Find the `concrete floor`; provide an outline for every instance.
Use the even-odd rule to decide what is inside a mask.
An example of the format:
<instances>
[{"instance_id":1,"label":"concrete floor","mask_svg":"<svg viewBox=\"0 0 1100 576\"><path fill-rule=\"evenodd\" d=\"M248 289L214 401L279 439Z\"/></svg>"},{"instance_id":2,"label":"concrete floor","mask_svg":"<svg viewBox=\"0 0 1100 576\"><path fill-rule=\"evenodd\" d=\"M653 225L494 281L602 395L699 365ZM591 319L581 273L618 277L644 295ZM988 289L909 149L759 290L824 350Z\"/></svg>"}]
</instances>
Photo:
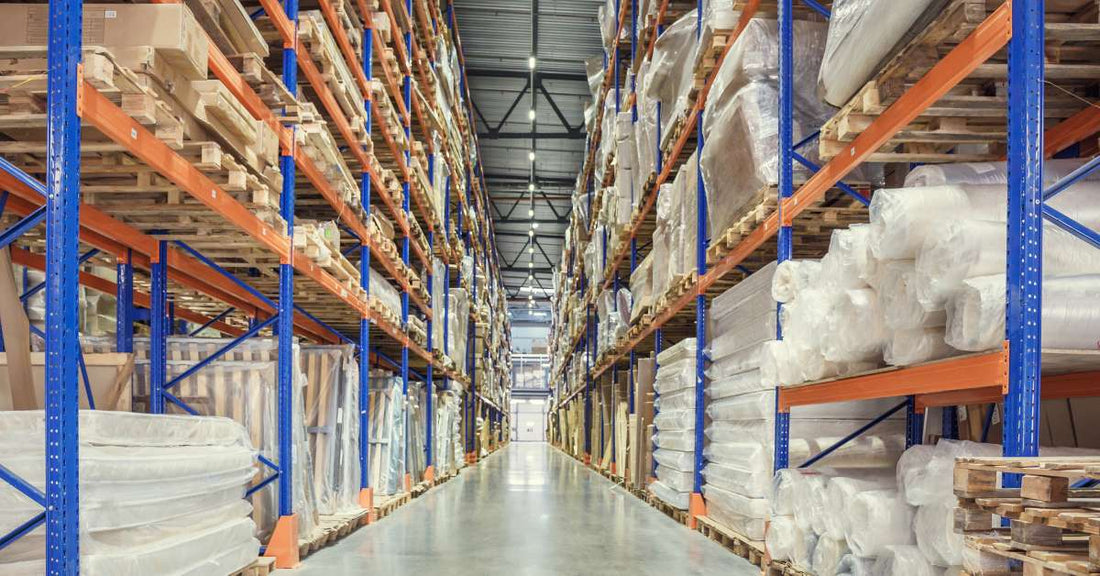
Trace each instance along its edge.
<instances>
[{"instance_id":1,"label":"concrete floor","mask_svg":"<svg viewBox=\"0 0 1100 576\"><path fill-rule=\"evenodd\" d=\"M761 571L700 534L687 529L547 444L515 444L402 508L377 523L361 529L344 540L307 558L295 573L302 576L329 576L369 574L473 576L597 575L626 574L633 576L702 575L749 576Z\"/></svg>"}]
</instances>

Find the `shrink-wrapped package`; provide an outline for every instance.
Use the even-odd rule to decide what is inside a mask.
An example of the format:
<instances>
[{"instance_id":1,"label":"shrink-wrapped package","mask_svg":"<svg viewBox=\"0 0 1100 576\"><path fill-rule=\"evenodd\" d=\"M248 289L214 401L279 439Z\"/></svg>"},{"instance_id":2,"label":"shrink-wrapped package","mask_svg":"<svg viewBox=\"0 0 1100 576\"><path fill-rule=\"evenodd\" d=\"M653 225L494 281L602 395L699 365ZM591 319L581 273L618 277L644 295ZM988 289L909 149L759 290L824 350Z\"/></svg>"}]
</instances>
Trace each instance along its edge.
<instances>
[{"instance_id":1,"label":"shrink-wrapped package","mask_svg":"<svg viewBox=\"0 0 1100 576\"><path fill-rule=\"evenodd\" d=\"M633 321L640 316L642 310L652 304L653 298L652 270L654 259L654 254L652 250L641 262L631 275L630 280L630 292L632 295L632 307L630 320Z\"/></svg>"},{"instance_id":2,"label":"shrink-wrapped package","mask_svg":"<svg viewBox=\"0 0 1100 576\"><path fill-rule=\"evenodd\" d=\"M917 278L915 260L888 260L880 263L876 272L876 290L880 297L886 327L891 330L905 330L938 327L942 328L946 323L946 313L942 310L928 310L922 305L917 293Z\"/></svg>"},{"instance_id":3,"label":"shrink-wrapped package","mask_svg":"<svg viewBox=\"0 0 1100 576\"><path fill-rule=\"evenodd\" d=\"M676 508L683 510L687 510L690 502L690 494L685 492L675 490L671 488L658 479L649 485L649 490L659 499Z\"/></svg>"},{"instance_id":4,"label":"shrink-wrapped package","mask_svg":"<svg viewBox=\"0 0 1100 576\"><path fill-rule=\"evenodd\" d=\"M841 560L837 567L837 576L872 576L875 559L871 558L863 558L850 554L846 554Z\"/></svg>"},{"instance_id":5,"label":"shrink-wrapped package","mask_svg":"<svg viewBox=\"0 0 1100 576\"><path fill-rule=\"evenodd\" d=\"M865 284L864 279L869 276L870 256L868 247L871 228L865 224L853 224L849 228L834 230L831 236L828 251L821 261L820 279L839 288L862 288Z\"/></svg>"},{"instance_id":6,"label":"shrink-wrapped package","mask_svg":"<svg viewBox=\"0 0 1100 576\"><path fill-rule=\"evenodd\" d=\"M893 331L883 347L883 358L887 364L895 366L907 366L949 357L958 353L955 349L948 345L944 339L944 329L940 327L933 328L918 328Z\"/></svg>"},{"instance_id":7,"label":"shrink-wrapped package","mask_svg":"<svg viewBox=\"0 0 1100 576\"><path fill-rule=\"evenodd\" d=\"M792 516L786 515L782 516L773 516L766 534L766 544L768 552L775 561L788 561L797 566L809 567L812 559L806 556L807 549L804 531L798 527Z\"/></svg>"},{"instance_id":8,"label":"shrink-wrapped package","mask_svg":"<svg viewBox=\"0 0 1100 576\"><path fill-rule=\"evenodd\" d=\"M904 187L917 187L967 184L972 185L1005 185L1008 181L1007 162L984 162L982 163L926 164L914 168L905 176ZM1069 175L1086 163L1086 159L1048 159L1043 162L1043 181L1048 184L1053 184ZM1100 173L1094 172L1085 177L1083 181L1100 181Z\"/></svg>"},{"instance_id":9,"label":"shrink-wrapped package","mask_svg":"<svg viewBox=\"0 0 1100 576\"><path fill-rule=\"evenodd\" d=\"M1100 274L1048 277L1043 282L1042 317L1042 347L1049 349L1095 349L1100 334ZM1005 306L1006 282L1003 274L966 279L948 302L946 342L957 349L967 351L983 351L999 347L1005 336Z\"/></svg>"},{"instance_id":10,"label":"shrink-wrapped package","mask_svg":"<svg viewBox=\"0 0 1100 576\"><path fill-rule=\"evenodd\" d=\"M864 491L888 489L896 486L893 468L872 468L864 471L847 470L843 476L836 476L829 479L825 494L825 514L824 519L825 533L829 538L842 539L851 531L850 518L844 511L855 496Z\"/></svg>"},{"instance_id":11,"label":"shrink-wrapped package","mask_svg":"<svg viewBox=\"0 0 1100 576\"><path fill-rule=\"evenodd\" d=\"M871 288L847 289L835 305L826 314L827 336L822 338L822 351L826 360L832 362L862 362L871 361L880 356L882 347L888 336L884 322L884 316L880 308L877 293Z\"/></svg>"},{"instance_id":12,"label":"shrink-wrapped package","mask_svg":"<svg viewBox=\"0 0 1100 576\"><path fill-rule=\"evenodd\" d=\"M879 553L872 569L873 576L896 576L900 575L913 576L941 576L941 571L932 566L924 557L917 546L907 545L892 545L886 547Z\"/></svg>"},{"instance_id":13,"label":"shrink-wrapped package","mask_svg":"<svg viewBox=\"0 0 1100 576\"><path fill-rule=\"evenodd\" d=\"M768 517L768 502L764 499L748 498L734 492L728 491L713 485L708 484L703 486L703 494L707 504L707 515L721 524L729 527L748 538L755 540L764 540L765 525Z\"/></svg>"},{"instance_id":14,"label":"shrink-wrapped package","mask_svg":"<svg viewBox=\"0 0 1100 576\"><path fill-rule=\"evenodd\" d=\"M657 395L655 405L658 411L654 419L655 430L654 439L656 448L653 458L661 465L658 469L658 481L649 488L656 496L671 505L686 509L692 486L690 475L694 471L696 370L696 339L685 339L662 351L657 358L659 367L656 373L653 387ZM680 473L686 473L688 481L685 486L685 477Z\"/></svg>"},{"instance_id":15,"label":"shrink-wrapped package","mask_svg":"<svg viewBox=\"0 0 1100 576\"><path fill-rule=\"evenodd\" d=\"M693 9L667 27L655 42L649 71L644 83L647 99L661 102L661 110L660 125L665 138L672 132L670 128L675 120L686 115L688 107L688 94L692 84L693 64L698 46L696 35L697 15Z\"/></svg>"},{"instance_id":16,"label":"shrink-wrapped package","mask_svg":"<svg viewBox=\"0 0 1100 576\"><path fill-rule=\"evenodd\" d=\"M914 539L911 527L914 511L901 497L896 489L862 491L852 500L846 510L849 515L847 523L851 528L847 536L847 542L853 553L859 556L879 556L885 553L888 547L912 544Z\"/></svg>"},{"instance_id":17,"label":"shrink-wrapped package","mask_svg":"<svg viewBox=\"0 0 1100 576\"><path fill-rule=\"evenodd\" d=\"M900 3L889 0L837 0L832 4L825 50L818 79L820 93L827 102L838 107L842 106L876 74L881 64L931 4L933 0L910 0Z\"/></svg>"},{"instance_id":18,"label":"shrink-wrapped package","mask_svg":"<svg viewBox=\"0 0 1100 576\"><path fill-rule=\"evenodd\" d=\"M849 550L846 542L843 538L839 539L835 539L827 536L820 536L817 542L811 562L812 572L818 576L836 576L841 559L848 554Z\"/></svg>"},{"instance_id":19,"label":"shrink-wrapped package","mask_svg":"<svg viewBox=\"0 0 1100 576\"><path fill-rule=\"evenodd\" d=\"M802 291L815 285L821 272L821 262L814 260L787 260L778 264L772 286L772 296L777 302L786 303L794 301Z\"/></svg>"}]
</instances>

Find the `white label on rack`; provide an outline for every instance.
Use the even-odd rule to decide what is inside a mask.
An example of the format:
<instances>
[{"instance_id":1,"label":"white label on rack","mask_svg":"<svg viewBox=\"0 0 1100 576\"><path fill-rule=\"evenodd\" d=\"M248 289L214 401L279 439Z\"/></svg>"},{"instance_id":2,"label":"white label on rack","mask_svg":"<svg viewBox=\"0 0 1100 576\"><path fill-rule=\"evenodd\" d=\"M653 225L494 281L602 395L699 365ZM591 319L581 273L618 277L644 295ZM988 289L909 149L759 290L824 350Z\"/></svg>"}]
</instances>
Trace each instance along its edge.
<instances>
[{"instance_id":1,"label":"white label on rack","mask_svg":"<svg viewBox=\"0 0 1100 576\"><path fill-rule=\"evenodd\" d=\"M117 16L117 12L114 10L106 10L104 13L104 18L107 19L115 19Z\"/></svg>"},{"instance_id":2,"label":"white label on rack","mask_svg":"<svg viewBox=\"0 0 1100 576\"><path fill-rule=\"evenodd\" d=\"M343 422L343 418L344 412L343 408L339 408L341 409L338 409L337 418L337 425L341 425Z\"/></svg>"},{"instance_id":3,"label":"white label on rack","mask_svg":"<svg viewBox=\"0 0 1100 576\"><path fill-rule=\"evenodd\" d=\"M993 412L991 418L991 424L995 425L1000 423L1001 421L999 410L996 406L993 406Z\"/></svg>"},{"instance_id":4,"label":"white label on rack","mask_svg":"<svg viewBox=\"0 0 1100 576\"><path fill-rule=\"evenodd\" d=\"M217 189L212 189L211 192L211 197L216 199L217 197Z\"/></svg>"},{"instance_id":5,"label":"white label on rack","mask_svg":"<svg viewBox=\"0 0 1100 576\"><path fill-rule=\"evenodd\" d=\"M138 135L136 128L131 128L130 134L132 139L137 139Z\"/></svg>"}]
</instances>

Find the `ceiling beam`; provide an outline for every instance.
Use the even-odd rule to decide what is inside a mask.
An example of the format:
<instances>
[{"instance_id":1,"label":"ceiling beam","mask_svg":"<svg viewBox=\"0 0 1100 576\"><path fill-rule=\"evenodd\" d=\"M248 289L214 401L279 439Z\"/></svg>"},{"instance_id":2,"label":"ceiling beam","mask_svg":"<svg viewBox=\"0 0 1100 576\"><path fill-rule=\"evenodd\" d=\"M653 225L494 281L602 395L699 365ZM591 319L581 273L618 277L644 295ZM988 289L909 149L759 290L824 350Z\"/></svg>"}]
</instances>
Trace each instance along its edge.
<instances>
[{"instance_id":1,"label":"ceiling beam","mask_svg":"<svg viewBox=\"0 0 1100 576\"><path fill-rule=\"evenodd\" d=\"M580 130L574 130L570 131L550 132L534 132L530 131L522 132L515 132L511 131L507 132L486 131L478 133L479 138L486 140L514 140L523 139L527 140L531 139L582 140L586 139L586 134Z\"/></svg>"},{"instance_id":2,"label":"ceiling beam","mask_svg":"<svg viewBox=\"0 0 1100 576\"><path fill-rule=\"evenodd\" d=\"M529 71L519 70L487 69L467 69L466 73L467 77L503 78L524 79L528 79L530 75ZM556 72L539 72L538 77L544 80L559 81L574 81L587 83L589 78L584 74L580 74ZM528 59L524 56L524 60Z\"/></svg>"}]
</instances>

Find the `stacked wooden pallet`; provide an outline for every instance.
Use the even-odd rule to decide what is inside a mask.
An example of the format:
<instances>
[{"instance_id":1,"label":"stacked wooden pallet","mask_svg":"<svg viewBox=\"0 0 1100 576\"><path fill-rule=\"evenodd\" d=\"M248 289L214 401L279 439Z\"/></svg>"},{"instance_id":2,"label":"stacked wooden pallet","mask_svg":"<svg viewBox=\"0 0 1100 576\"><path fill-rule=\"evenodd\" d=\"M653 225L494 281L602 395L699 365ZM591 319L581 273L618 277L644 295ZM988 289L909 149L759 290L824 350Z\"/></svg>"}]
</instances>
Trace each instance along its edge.
<instances>
[{"instance_id":1,"label":"stacked wooden pallet","mask_svg":"<svg viewBox=\"0 0 1100 576\"><path fill-rule=\"evenodd\" d=\"M967 567L974 576L1008 573L1010 562L1023 562L1025 574L1087 574L1100 572L1100 491L1092 488L1076 488L1079 482L1090 485L1100 479L1100 457L1040 457L1036 458L962 458L957 461L954 476L955 493L960 498L955 517L956 529L967 534L967 545L981 561ZM1020 488L998 488L998 478L1008 474L1021 474ZM1011 529L993 529L993 515L1011 520Z\"/></svg>"}]
</instances>

